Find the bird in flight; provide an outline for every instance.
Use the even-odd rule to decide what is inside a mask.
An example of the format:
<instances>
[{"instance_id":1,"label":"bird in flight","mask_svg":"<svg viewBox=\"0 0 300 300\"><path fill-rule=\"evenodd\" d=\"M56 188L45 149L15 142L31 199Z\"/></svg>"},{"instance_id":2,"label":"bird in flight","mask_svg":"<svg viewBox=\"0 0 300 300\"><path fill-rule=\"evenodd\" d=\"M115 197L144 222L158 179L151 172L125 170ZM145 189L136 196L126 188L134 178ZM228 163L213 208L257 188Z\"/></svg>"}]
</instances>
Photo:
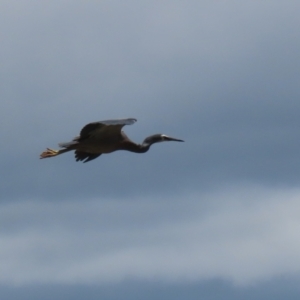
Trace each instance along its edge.
<instances>
[{"instance_id":1,"label":"bird in flight","mask_svg":"<svg viewBox=\"0 0 300 300\"><path fill-rule=\"evenodd\" d=\"M84 163L94 159L105 153L110 153L119 150L125 150L137 153L143 153L147 152L152 144L165 141L172 141L183 142L183 140L170 137L163 134L157 134L146 137L142 144L137 144L130 140L122 130L123 126L134 124L137 120L133 118L124 119L109 120L90 123L84 126L81 131L79 136L75 137L71 142L61 143L58 145L63 149L55 150L48 148L39 155L41 159L52 157L74 150L75 150L75 157L76 161L83 161Z\"/></svg>"}]
</instances>

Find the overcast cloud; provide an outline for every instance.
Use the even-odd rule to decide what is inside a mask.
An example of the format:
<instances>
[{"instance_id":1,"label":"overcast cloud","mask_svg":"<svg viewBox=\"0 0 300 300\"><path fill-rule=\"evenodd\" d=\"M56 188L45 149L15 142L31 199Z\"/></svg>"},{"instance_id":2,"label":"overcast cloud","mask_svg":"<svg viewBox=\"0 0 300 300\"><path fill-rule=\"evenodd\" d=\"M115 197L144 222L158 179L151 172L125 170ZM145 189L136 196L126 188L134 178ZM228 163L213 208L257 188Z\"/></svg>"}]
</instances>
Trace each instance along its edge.
<instances>
[{"instance_id":1,"label":"overcast cloud","mask_svg":"<svg viewBox=\"0 0 300 300\"><path fill-rule=\"evenodd\" d=\"M300 71L299 2L295 1L112 1L4 1L0 2L1 67L0 72L1 159L0 212L0 297L7 299L60 299L133 299L135 294L142 299L197 299L204 294L207 299L288 299L299 299L300 249L299 119L300 105ZM185 143L164 143L153 146L148 153L140 155L124 151L102 156L88 164L76 163L71 153L42 161L37 158L44 149L72 139L86 123L99 120L129 117L138 118L137 124L123 128L134 141L141 142L148 134L161 133L185 140Z\"/></svg>"}]
</instances>

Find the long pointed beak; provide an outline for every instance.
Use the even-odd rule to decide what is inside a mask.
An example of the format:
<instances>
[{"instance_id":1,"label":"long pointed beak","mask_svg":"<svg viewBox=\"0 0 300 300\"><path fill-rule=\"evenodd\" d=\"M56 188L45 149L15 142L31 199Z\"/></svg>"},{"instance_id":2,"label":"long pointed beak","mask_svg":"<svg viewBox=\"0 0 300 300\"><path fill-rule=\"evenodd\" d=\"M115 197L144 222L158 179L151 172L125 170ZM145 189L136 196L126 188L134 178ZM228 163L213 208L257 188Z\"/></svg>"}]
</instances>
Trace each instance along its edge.
<instances>
[{"instance_id":1,"label":"long pointed beak","mask_svg":"<svg viewBox=\"0 0 300 300\"><path fill-rule=\"evenodd\" d=\"M165 140L167 141L171 141L184 142L183 140L174 138L167 136L165 136Z\"/></svg>"}]
</instances>

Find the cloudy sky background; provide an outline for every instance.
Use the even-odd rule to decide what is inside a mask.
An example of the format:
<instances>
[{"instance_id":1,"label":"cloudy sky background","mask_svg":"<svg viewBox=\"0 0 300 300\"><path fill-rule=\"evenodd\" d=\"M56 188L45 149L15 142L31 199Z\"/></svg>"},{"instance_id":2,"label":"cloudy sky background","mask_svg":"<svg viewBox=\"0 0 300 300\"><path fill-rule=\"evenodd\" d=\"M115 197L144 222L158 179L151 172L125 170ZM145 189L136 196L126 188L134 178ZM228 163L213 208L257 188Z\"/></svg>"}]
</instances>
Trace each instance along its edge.
<instances>
[{"instance_id":1,"label":"cloudy sky background","mask_svg":"<svg viewBox=\"0 0 300 300\"><path fill-rule=\"evenodd\" d=\"M300 117L300 70L299 1L125 1L4 1L0 2L1 67L0 72L1 162L0 207L0 295L3 299L194 299L299 299L300 261L300 144L299 140ZM134 116L139 122L125 128L126 133L137 142L154 133L162 133L183 139L186 143L165 143L153 146L148 153L140 155L122 151L103 156L88 164L76 163L71 153L47 160L39 160L38 155L47 147L53 147L76 136L84 124L93 121Z\"/></svg>"}]
</instances>

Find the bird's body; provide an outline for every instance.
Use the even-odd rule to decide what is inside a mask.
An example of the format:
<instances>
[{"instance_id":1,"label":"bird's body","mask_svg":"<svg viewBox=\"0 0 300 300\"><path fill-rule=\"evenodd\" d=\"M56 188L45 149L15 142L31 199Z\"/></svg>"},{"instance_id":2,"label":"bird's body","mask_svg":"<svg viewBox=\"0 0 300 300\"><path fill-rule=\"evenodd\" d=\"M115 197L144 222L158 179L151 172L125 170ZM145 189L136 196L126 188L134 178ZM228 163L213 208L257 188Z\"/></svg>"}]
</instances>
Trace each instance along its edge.
<instances>
[{"instance_id":1,"label":"bird's body","mask_svg":"<svg viewBox=\"0 0 300 300\"><path fill-rule=\"evenodd\" d=\"M48 149L42 153L41 152L40 158L46 158L55 156L70 151L75 150L75 155L76 161L81 161L86 162L96 158L102 154L109 153L119 150L125 150L138 153L143 153L149 150L150 146L154 143L165 141L183 141L178 139L172 138L162 134L153 135L145 139L142 144L137 144L130 140L125 133L121 130L123 126L132 124L136 122L136 119L130 118L129 119L109 120L90 123L83 127L79 136L76 137L70 142L58 144L63 149L59 150Z\"/></svg>"}]
</instances>

